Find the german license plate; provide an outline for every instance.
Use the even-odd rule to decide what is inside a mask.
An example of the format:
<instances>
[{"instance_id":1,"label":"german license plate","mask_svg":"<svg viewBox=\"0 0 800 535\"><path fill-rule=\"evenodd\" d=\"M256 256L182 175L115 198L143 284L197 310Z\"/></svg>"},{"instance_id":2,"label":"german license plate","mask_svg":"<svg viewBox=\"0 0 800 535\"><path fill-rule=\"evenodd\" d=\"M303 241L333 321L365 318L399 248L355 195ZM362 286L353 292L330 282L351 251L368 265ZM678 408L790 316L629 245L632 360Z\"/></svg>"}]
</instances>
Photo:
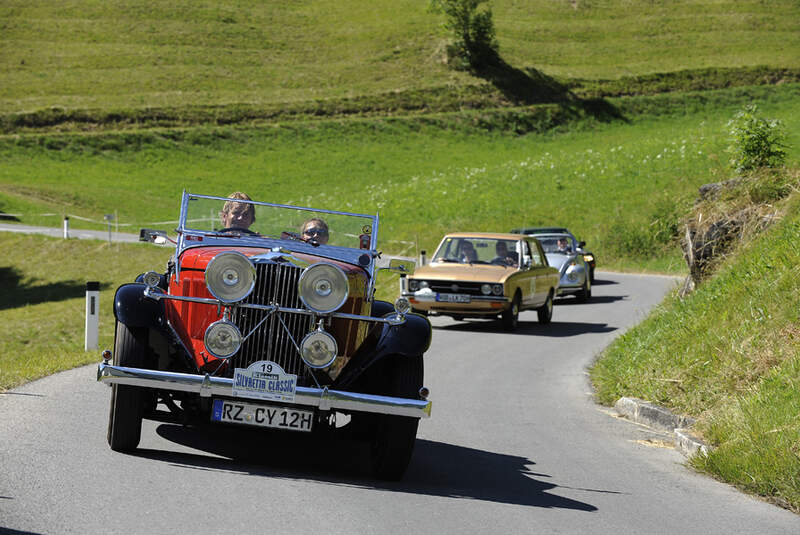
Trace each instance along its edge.
<instances>
[{"instance_id":1,"label":"german license plate","mask_svg":"<svg viewBox=\"0 0 800 535\"><path fill-rule=\"evenodd\" d=\"M458 294L440 293L436 295L436 300L440 302L465 303L470 303L470 296L467 294Z\"/></svg>"},{"instance_id":2,"label":"german license plate","mask_svg":"<svg viewBox=\"0 0 800 535\"><path fill-rule=\"evenodd\" d=\"M288 430L308 432L312 430L313 418L313 411L298 410L291 408L261 405L221 399L215 399L211 416L211 421L281 429Z\"/></svg>"}]
</instances>

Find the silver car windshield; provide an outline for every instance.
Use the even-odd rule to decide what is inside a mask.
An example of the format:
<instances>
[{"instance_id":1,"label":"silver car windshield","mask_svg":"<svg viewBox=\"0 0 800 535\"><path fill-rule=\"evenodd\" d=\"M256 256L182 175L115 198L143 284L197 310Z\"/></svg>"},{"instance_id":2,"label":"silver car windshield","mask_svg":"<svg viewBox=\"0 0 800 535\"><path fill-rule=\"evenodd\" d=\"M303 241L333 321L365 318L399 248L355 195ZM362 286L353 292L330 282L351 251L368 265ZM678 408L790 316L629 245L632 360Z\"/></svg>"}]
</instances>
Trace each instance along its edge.
<instances>
[{"instance_id":1,"label":"silver car windshield","mask_svg":"<svg viewBox=\"0 0 800 535\"><path fill-rule=\"evenodd\" d=\"M535 236L541 244L545 253L551 253L570 254L576 251L577 245L570 235L558 235L556 236Z\"/></svg>"},{"instance_id":2,"label":"silver car windshield","mask_svg":"<svg viewBox=\"0 0 800 535\"><path fill-rule=\"evenodd\" d=\"M255 201L198 195L186 193L183 198L179 230L189 234L256 240L285 240L342 247L353 249L376 249L377 216L373 216L274 204Z\"/></svg>"}]
</instances>

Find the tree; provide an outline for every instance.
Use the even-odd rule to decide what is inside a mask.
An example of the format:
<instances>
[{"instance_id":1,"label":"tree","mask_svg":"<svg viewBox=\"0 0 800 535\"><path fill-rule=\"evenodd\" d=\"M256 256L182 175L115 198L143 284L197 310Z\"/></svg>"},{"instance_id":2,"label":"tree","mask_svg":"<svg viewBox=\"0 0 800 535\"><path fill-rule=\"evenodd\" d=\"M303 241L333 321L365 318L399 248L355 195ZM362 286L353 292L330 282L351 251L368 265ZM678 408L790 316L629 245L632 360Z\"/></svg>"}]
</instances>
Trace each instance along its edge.
<instances>
[{"instance_id":1,"label":"tree","mask_svg":"<svg viewBox=\"0 0 800 535\"><path fill-rule=\"evenodd\" d=\"M459 68L480 68L497 59L498 47L493 21L491 8L487 5L483 9L479 9L482 4L488 4L488 0L429 0L432 12L445 14L446 20L443 27L452 34L454 41L447 47L448 61Z\"/></svg>"}]
</instances>

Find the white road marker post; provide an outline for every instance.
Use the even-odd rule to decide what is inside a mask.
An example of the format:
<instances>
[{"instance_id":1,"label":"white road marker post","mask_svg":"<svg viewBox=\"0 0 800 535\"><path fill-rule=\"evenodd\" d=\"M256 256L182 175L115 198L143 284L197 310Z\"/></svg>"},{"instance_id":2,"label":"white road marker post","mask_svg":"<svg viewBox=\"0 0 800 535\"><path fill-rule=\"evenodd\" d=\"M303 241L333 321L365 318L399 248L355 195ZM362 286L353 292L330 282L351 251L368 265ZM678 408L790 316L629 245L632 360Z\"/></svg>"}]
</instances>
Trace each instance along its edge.
<instances>
[{"instance_id":1,"label":"white road marker post","mask_svg":"<svg viewBox=\"0 0 800 535\"><path fill-rule=\"evenodd\" d=\"M63 236L64 240L69 238L69 218L68 216L64 216L63 223Z\"/></svg>"},{"instance_id":2,"label":"white road marker post","mask_svg":"<svg viewBox=\"0 0 800 535\"><path fill-rule=\"evenodd\" d=\"M85 351L94 350L98 348L99 306L99 282L95 281L90 281L86 283L86 310L85 333Z\"/></svg>"}]
</instances>

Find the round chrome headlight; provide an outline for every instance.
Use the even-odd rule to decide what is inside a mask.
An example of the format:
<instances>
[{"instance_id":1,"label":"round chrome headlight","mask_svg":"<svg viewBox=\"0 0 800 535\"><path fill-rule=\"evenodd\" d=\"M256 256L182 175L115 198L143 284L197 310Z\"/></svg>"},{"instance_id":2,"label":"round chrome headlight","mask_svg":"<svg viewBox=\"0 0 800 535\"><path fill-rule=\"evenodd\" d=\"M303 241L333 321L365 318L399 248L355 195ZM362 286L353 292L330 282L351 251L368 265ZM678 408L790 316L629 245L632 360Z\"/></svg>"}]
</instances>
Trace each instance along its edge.
<instances>
[{"instance_id":1,"label":"round chrome headlight","mask_svg":"<svg viewBox=\"0 0 800 535\"><path fill-rule=\"evenodd\" d=\"M318 369L328 367L336 358L338 347L336 342L332 335L322 330L318 330L307 334L301 343L301 355L304 362L311 368Z\"/></svg>"},{"instance_id":2,"label":"round chrome headlight","mask_svg":"<svg viewBox=\"0 0 800 535\"><path fill-rule=\"evenodd\" d=\"M211 294L216 298L224 303L232 303L242 300L252 292L255 284L256 271L252 262L243 254L233 251L226 251L215 256L208 264L205 274L205 282Z\"/></svg>"},{"instance_id":3,"label":"round chrome headlight","mask_svg":"<svg viewBox=\"0 0 800 535\"><path fill-rule=\"evenodd\" d=\"M413 279L409 279L408 284L409 291L415 292L419 290L420 288L420 284L418 280Z\"/></svg>"},{"instance_id":4,"label":"round chrome headlight","mask_svg":"<svg viewBox=\"0 0 800 535\"><path fill-rule=\"evenodd\" d=\"M216 357L224 359L229 358L239 350L242 342L242 337L238 328L233 324L225 320L221 320L211 324L206 330L204 337L204 343L207 351Z\"/></svg>"},{"instance_id":5,"label":"round chrome headlight","mask_svg":"<svg viewBox=\"0 0 800 535\"><path fill-rule=\"evenodd\" d=\"M323 314L333 312L343 305L348 296L349 290L347 278L343 271L335 265L327 263L318 263L307 268L301 275L298 281L298 291L300 299L306 307L315 312Z\"/></svg>"},{"instance_id":6,"label":"round chrome headlight","mask_svg":"<svg viewBox=\"0 0 800 535\"><path fill-rule=\"evenodd\" d=\"M481 285L481 293L485 295L487 295L491 294L492 290L492 286L489 284L485 283Z\"/></svg>"},{"instance_id":7,"label":"round chrome headlight","mask_svg":"<svg viewBox=\"0 0 800 535\"><path fill-rule=\"evenodd\" d=\"M494 295L498 295L498 296L503 294L503 285L501 284L494 284L492 288L492 292Z\"/></svg>"}]
</instances>

